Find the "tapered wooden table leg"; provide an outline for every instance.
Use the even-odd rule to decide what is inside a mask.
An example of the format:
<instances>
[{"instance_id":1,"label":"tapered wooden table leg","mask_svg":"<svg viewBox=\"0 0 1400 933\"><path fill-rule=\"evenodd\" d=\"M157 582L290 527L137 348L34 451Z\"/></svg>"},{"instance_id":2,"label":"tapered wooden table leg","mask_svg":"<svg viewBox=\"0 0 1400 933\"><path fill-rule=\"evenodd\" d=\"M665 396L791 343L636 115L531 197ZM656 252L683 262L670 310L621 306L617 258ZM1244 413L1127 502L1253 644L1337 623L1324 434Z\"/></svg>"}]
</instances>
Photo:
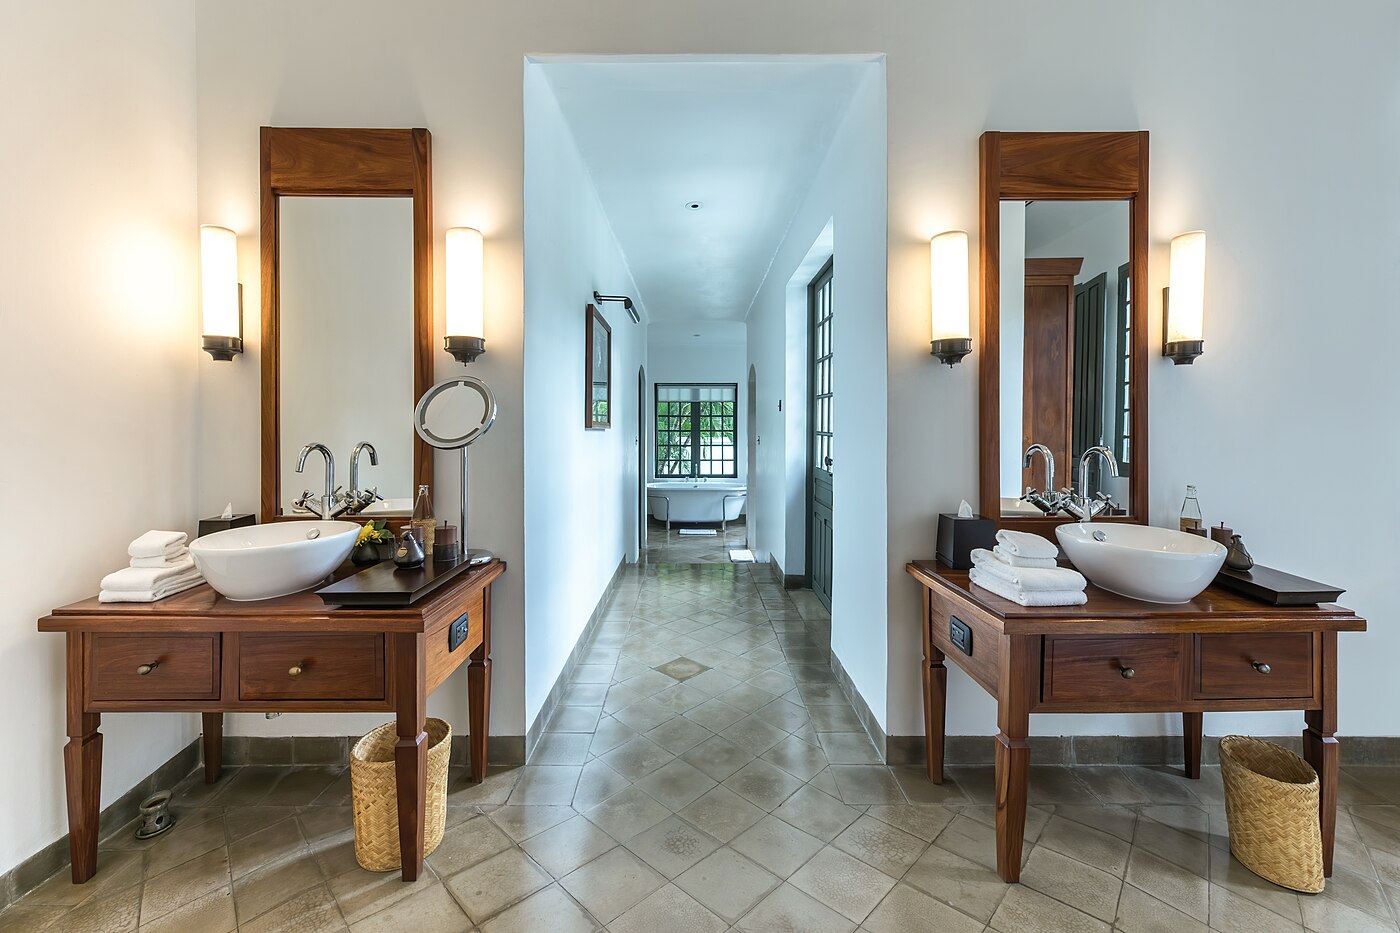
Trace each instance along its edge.
<instances>
[{"instance_id":1,"label":"tapered wooden table leg","mask_svg":"<svg viewBox=\"0 0 1400 933\"><path fill-rule=\"evenodd\" d=\"M76 884L84 883L96 873L99 824L102 754L102 735L97 731L100 725L100 714L86 712L83 707L83 634L71 631L67 636L66 665L66 720L68 740L64 749L64 759L72 881Z\"/></svg>"},{"instance_id":2,"label":"tapered wooden table leg","mask_svg":"<svg viewBox=\"0 0 1400 933\"><path fill-rule=\"evenodd\" d=\"M996 740L995 787L998 875L1007 883L1019 881L1027 807L1030 753L1028 738L1032 650L1031 636L1008 636L1003 639L999 680L998 710L999 732Z\"/></svg>"},{"instance_id":3,"label":"tapered wooden table leg","mask_svg":"<svg viewBox=\"0 0 1400 933\"><path fill-rule=\"evenodd\" d=\"M1322 703L1320 709L1305 711L1306 728L1303 734L1303 751L1305 759L1319 775L1320 793L1319 818L1323 852L1324 876L1332 877L1336 821L1337 787L1339 772L1339 745L1335 735L1337 727L1337 632L1324 632L1320 634L1322 650Z\"/></svg>"},{"instance_id":4,"label":"tapered wooden table leg","mask_svg":"<svg viewBox=\"0 0 1400 933\"><path fill-rule=\"evenodd\" d=\"M1199 779L1202 756L1203 728L1203 712L1183 712L1183 733L1184 767L1186 776L1191 779Z\"/></svg>"},{"instance_id":5,"label":"tapered wooden table leg","mask_svg":"<svg viewBox=\"0 0 1400 933\"><path fill-rule=\"evenodd\" d=\"M425 812L428 739L426 733L426 660L424 635L410 633L394 635L394 693L396 720L395 768L402 879L406 882L417 881L423 867L425 840Z\"/></svg>"},{"instance_id":6,"label":"tapered wooden table leg","mask_svg":"<svg viewBox=\"0 0 1400 933\"><path fill-rule=\"evenodd\" d=\"M922 590L922 625L924 652L924 661L922 672L924 699L924 712L926 735L926 766L929 779L936 784L943 784L945 749L947 672L944 662L944 655L932 641L930 591Z\"/></svg>"},{"instance_id":7,"label":"tapered wooden table leg","mask_svg":"<svg viewBox=\"0 0 1400 933\"><path fill-rule=\"evenodd\" d=\"M471 655L467 664L469 716L469 729L470 779L474 782L482 782L487 774L491 687L491 590L488 586L484 593L482 620L483 629L481 642Z\"/></svg>"},{"instance_id":8,"label":"tapered wooden table leg","mask_svg":"<svg viewBox=\"0 0 1400 933\"><path fill-rule=\"evenodd\" d=\"M212 784L218 781L221 774L223 728L224 718L221 712L207 712L202 714L202 744L205 778L206 784Z\"/></svg>"}]
</instances>

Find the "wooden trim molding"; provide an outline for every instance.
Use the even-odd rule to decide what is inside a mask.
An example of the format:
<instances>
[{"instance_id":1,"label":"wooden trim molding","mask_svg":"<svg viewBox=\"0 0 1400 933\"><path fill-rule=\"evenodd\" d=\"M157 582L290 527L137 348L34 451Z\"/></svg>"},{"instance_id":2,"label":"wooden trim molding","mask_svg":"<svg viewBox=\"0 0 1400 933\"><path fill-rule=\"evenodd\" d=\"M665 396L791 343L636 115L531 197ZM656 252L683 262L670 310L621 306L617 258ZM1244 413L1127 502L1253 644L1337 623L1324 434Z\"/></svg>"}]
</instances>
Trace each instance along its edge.
<instances>
[{"instance_id":1,"label":"wooden trim molding","mask_svg":"<svg viewBox=\"0 0 1400 933\"><path fill-rule=\"evenodd\" d=\"M1001 516L1000 497L1000 202L1004 200L1126 200L1130 202L1130 229L1132 366L1129 385L1130 429L1133 446L1129 485L1130 515L1099 517L1097 521L1147 522L1148 489L1148 386L1147 379L1148 165L1149 135L1147 131L1095 133L1031 133L988 131L979 140L980 285L979 344L979 510L983 516L994 519L1000 527L1043 533L1073 519L1069 517Z\"/></svg>"},{"instance_id":2,"label":"wooden trim molding","mask_svg":"<svg viewBox=\"0 0 1400 933\"><path fill-rule=\"evenodd\" d=\"M413 200L414 336L413 351L414 399L420 398L433 383L433 227L431 173L431 135L427 129L288 128L263 126L260 131L261 370L261 521L268 522L292 517L281 514L280 463L280 338L279 199L284 196L323 197L401 197ZM432 484L433 459L430 445L413 435L414 485Z\"/></svg>"}]
</instances>

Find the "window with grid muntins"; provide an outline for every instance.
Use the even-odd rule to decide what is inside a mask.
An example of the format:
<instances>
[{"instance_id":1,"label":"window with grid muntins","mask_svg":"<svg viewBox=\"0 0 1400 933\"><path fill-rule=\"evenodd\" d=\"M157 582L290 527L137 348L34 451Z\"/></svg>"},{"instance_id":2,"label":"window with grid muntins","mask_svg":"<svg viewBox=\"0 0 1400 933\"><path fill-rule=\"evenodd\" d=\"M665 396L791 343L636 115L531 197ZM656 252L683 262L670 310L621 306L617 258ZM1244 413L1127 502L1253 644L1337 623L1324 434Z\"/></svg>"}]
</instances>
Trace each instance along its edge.
<instances>
[{"instance_id":1,"label":"window with grid muntins","mask_svg":"<svg viewBox=\"0 0 1400 933\"><path fill-rule=\"evenodd\" d=\"M737 478L737 384L674 384L658 383L655 388L655 418L656 476Z\"/></svg>"},{"instance_id":2,"label":"window with grid muntins","mask_svg":"<svg viewBox=\"0 0 1400 933\"><path fill-rule=\"evenodd\" d=\"M817 469L831 472L833 440L832 407L833 398L832 379L833 346L832 337L832 281L831 264L812 282L810 299L813 318L812 376L813 380L812 411L812 441L814 464Z\"/></svg>"}]
</instances>

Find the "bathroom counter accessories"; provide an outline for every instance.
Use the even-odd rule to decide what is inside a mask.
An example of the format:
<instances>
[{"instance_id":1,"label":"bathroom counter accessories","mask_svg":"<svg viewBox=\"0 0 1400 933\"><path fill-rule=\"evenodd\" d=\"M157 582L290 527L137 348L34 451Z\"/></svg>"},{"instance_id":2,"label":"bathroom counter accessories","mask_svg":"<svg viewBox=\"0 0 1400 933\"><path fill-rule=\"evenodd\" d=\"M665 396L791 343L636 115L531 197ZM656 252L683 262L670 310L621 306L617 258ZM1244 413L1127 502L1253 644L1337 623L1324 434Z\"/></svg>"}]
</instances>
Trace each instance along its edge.
<instances>
[{"instance_id":1,"label":"bathroom counter accessories","mask_svg":"<svg viewBox=\"0 0 1400 933\"><path fill-rule=\"evenodd\" d=\"M224 712L393 712L396 720L397 789L403 880L416 881L423 868L424 804L428 741L425 729L427 697L464 662L467 668L470 769L474 782L485 777L491 682L491 585L507 568L495 559L459 575L410 607L364 608L330 607L313 590L259 601L231 601L204 585L154 603L116 604L90 599L56 610L39 621L38 630L66 634L67 742L64 751L73 882L84 883L96 873L103 738L99 730L102 713L165 711L201 711L206 783L219 780Z\"/></svg>"},{"instance_id":2,"label":"bathroom counter accessories","mask_svg":"<svg viewBox=\"0 0 1400 933\"><path fill-rule=\"evenodd\" d=\"M957 665L998 701L998 732L995 749L998 875L1008 883L1019 880L1030 764L1029 717L1031 713L1182 712L1186 776L1199 778L1204 711L1303 710L1303 755L1321 777L1320 824L1326 874L1331 875L1336 812L1339 751L1337 739L1337 634L1366 631L1366 621L1339 605L1274 607L1212 585L1188 603L1167 605L1131 599L1088 585L1084 606L1024 607L971 584L967 572L950 569L934 561L913 561L905 568L921 586L923 660L921 664L929 779L942 783L947 662Z\"/></svg>"}]
</instances>

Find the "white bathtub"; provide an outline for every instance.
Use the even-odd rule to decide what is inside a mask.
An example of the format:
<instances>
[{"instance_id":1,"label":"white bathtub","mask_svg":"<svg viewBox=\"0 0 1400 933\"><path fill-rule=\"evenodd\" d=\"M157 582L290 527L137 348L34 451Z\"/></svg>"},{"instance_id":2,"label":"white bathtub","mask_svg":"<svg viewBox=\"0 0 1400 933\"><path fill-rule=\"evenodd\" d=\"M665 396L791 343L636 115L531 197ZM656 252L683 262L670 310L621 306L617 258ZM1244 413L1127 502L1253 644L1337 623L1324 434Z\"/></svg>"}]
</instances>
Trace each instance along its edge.
<instances>
[{"instance_id":1,"label":"white bathtub","mask_svg":"<svg viewBox=\"0 0 1400 933\"><path fill-rule=\"evenodd\" d=\"M649 511L653 518L667 523L668 527L674 522L718 522L723 524L737 519L745 510L747 489L744 483L731 480L687 480L683 481L660 481L649 483L647 489Z\"/></svg>"}]
</instances>

